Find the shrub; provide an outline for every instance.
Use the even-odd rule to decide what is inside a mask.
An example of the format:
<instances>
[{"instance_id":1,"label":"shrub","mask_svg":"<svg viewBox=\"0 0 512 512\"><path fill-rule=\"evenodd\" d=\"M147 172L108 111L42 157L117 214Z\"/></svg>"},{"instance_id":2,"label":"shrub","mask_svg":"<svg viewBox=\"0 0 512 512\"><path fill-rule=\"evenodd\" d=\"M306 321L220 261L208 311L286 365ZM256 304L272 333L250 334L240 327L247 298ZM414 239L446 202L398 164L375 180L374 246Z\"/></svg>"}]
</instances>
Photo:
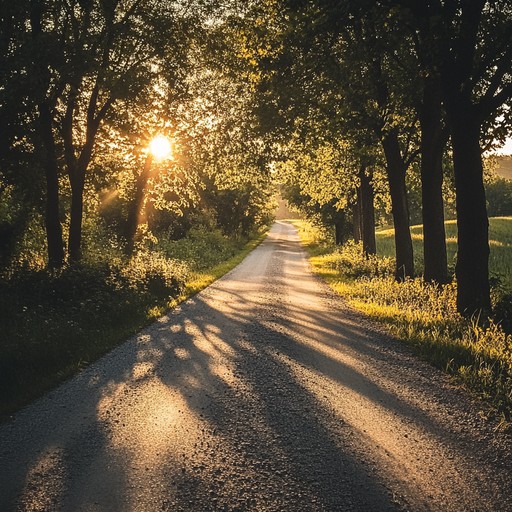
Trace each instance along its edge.
<instances>
[{"instance_id":1,"label":"shrub","mask_svg":"<svg viewBox=\"0 0 512 512\"><path fill-rule=\"evenodd\" d=\"M200 225L192 228L187 235L187 236L179 240L162 240L158 243L161 249L167 257L188 262L194 271L200 271L210 268L234 255L241 247L245 241L228 237L222 233L219 229L209 228L206 226Z\"/></svg>"},{"instance_id":2,"label":"shrub","mask_svg":"<svg viewBox=\"0 0 512 512\"><path fill-rule=\"evenodd\" d=\"M21 269L0 281L0 323L2 327L0 347L0 401L3 410L7 410L42 391L57 378L64 378L98 357L124 338L139 329L165 307L170 298L177 296L183 290L188 270L184 263L173 261L153 253L143 253L124 263L120 259L116 262L68 267L56 272Z\"/></svg>"},{"instance_id":3,"label":"shrub","mask_svg":"<svg viewBox=\"0 0 512 512\"><path fill-rule=\"evenodd\" d=\"M133 289L153 296L157 300L166 297L175 296L182 292L189 272L189 266L184 262L167 258L156 252L145 251L138 253L129 260L128 264L120 269L119 276L126 280L129 286ZM118 281L122 287L122 281Z\"/></svg>"},{"instance_id":4,"label":"shrub","mask_svg":"<svg viewBox=\"0 0 512 512\"><path fill-rule=\"evenodd\" d=\"M329 263L331 267L346 276L352 278L379 276L379 277L392 276L394 271L392 258L384 258L373 255L366 257L362 257L362 244L349 241L341 247L335 250Z\"/></svg>"}]
</instances>

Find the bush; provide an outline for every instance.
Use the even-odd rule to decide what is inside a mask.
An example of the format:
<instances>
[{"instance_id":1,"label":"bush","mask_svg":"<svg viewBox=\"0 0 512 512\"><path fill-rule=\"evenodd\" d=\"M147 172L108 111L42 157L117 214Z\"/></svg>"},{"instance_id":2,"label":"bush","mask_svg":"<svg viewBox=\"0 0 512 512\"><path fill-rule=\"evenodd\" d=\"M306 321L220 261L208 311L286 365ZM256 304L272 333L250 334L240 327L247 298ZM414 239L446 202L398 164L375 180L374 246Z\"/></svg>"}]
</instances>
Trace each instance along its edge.
<instances>
[{"instance_id":1,"label":"bush","mask_svg":"<svg viewBox=\"0 0 512 512\"><path fill-rule=\"evenodd\" d=\"M512 215L512 180L503 178L498 176L493 176L492 179L488 179L485 184L485 188L487 203L488 215L491 217L498 216L508 216Z\"/></svg>"},{"instance_id":2,"label":"bush","mask_svg":"<svg viewBox=\"0 0 512 512\"><path fill-rule=\"evenodd\" d=\"M138 255L127 263L121 261L65 268L57 272L27 270L19 269L9 277L0 280L0 324L2 328L0 347L0 401L3 410L8 410L43 391L58 378L65 378L84 365L100 356L126 337L139 329L165 307L170 298L178 296L184 288L188 270L184 263L169 260L157 254L147 253Z\"/></svg>"},{"instance_id":3,"label":"bush","mask_svg":"<svg viewBox=\"0 0 512 512\"><path fill-rule=\"evenodd\" d=\"M493 291L493 301L494 305L493 310L495 319L506 333L512 334L512 293L511 291L499 288Z\"/></svg>"},{"instance_id":4,"label":"bush","mask_svg":"<svg viewBox=\"0 0 512 512\"><path fill-rule=\"evenodd\" d=\"M381 277L392 276L394 273L394 263L392 258L384 258L373 255L366 257L362 257L362 243L356 243L350 240L332 254L332 259L329 263L330 266L344 275L351 278L368 277L373 277L377 276Z\"/></svg>"},{"instance_id":5,"label":"bush","mask_svg":"<svg viewBox=\"0 0 512 512\"><path fill-rule=\"evenodd\" d=\"M186 280L188 276L189 268L186 262L169 259L156 252L144 251L146 252L140 252L131 258L126 266L120 269L119 277L125 279L127 284L133 289L152 296L157 300L178 295L183 291ZM123 286L122 279L119 279L120 286Z\"/></svg>"},{"instance_id":6,"label":"bush","mask_svg":"<svg viewBox=\"0 0 512 512\"><path fill-rule=\"evenodd\" d=\"M226 236L218 229L200 225L192 228L187 235L187 236L179 240L161 240L158 245L167 257L188 262L193 270L200 271L210 268L227 259L234 255L243 245L245 241L232 238Z\"/></svg>"}]
</instances>

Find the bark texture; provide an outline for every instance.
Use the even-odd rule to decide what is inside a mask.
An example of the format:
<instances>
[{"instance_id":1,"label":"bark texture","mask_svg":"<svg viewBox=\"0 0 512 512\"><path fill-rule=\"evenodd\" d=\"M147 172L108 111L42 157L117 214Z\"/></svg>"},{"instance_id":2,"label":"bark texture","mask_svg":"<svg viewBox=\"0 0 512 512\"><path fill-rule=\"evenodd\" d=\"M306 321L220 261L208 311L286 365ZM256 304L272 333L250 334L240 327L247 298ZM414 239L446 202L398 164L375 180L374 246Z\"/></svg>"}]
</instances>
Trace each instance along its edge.
<instances>
[{"instance_id":1,"label":"bark texture","mask_svg":"<svg viewBox=\"0 0 512 512\"><path fill-rule=\"evenodd\" d=\"M423 99L420 111L421 141L420 143L421 159L422 210L423 230L424 265L424 280L443 284L449 281L447 262L446 237L444 219L444 209L442 189L443 181L443 171L442 160L447 138L442 119L442 108L440 83L438 78L425 79L424 86Z\"/></svg>"},{"instance_id":2,"label":"bark texture","mask_svg":"<svg viewBox=\"0 0 512 512\"><path fill-rule=\"evenodd\" d=\"M409 224L410 218L405 180L406 174L407 166L402 157L398 137L395 130L392 130L383 136L382 143L386 159L386 169L389 184L395 233L396 264L395 277L398 281L403 281L405 278L414 276L414 270L413 247Z\"/></svg>"},{"instance_id":3,"label":"bark texture","mask_svg":"<svg viewBox=\"0 0 512 512\"><path fill-rule=\"evenodd\" d=\"M363 247L363 252L366 257L376 254L375 221L374 192L371 180L371 176L365 168L361 167L359 175L360 179L360 185L358 189L358 201L360 205L361 217L361 227Z\"/></svg>"},{"instance_id":4,"label":"bark texture","mask_svg":"<svg viewBox=\"0 0 512 512\"><path fill-rule=\"evenodd\" d=\"M458 236L458 247L456 267L457 287L457 306L460 313L467 316L480 312L488 313L491 309L489 275L489 263L488 220L485 193L483 181L483 169L479 139L480 125L470 106L461 104L452 114L452 137L456 194L456 201Z\"/></svg>"}]
</instances>

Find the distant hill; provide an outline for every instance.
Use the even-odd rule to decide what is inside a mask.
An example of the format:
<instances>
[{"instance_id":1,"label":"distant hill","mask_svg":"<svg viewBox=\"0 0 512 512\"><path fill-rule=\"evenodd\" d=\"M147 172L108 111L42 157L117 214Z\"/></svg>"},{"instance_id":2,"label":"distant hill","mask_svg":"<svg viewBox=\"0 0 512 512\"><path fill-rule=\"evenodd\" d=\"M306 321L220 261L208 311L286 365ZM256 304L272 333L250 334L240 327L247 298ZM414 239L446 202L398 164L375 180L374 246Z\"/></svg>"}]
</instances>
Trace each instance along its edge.
<instances>
[{"instance_id":1,"label":"distant hill","mask_svg":"<svg viewBox=\"0 0 512 512\"><path fill-rule=\"evenodd\" d=\"M504 155L496 157L498 164L496 170L497 174L502 177L512 180L512 155Z\"/></svg>"}]
</instances>

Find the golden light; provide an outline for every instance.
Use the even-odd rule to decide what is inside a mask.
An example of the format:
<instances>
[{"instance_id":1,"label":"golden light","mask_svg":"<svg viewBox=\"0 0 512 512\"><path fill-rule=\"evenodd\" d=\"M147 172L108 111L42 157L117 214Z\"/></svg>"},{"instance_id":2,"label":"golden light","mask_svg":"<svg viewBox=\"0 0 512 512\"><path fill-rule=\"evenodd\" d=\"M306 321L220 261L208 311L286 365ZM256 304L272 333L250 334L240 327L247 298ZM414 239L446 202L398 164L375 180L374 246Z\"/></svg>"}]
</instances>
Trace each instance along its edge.
<instances>
[{"instance_id":1,"label":"golden light","mask_svg":"<svg viewBox=\"0 0 512 512\"><path fill-rule=\"evenodd\" d=\"M172 152L172 148L170 140L166 137L162 135L154 136L149 145L149 150L153 157L157 160L163 160L170 157Z\"/></svg>"}]
</instances>

